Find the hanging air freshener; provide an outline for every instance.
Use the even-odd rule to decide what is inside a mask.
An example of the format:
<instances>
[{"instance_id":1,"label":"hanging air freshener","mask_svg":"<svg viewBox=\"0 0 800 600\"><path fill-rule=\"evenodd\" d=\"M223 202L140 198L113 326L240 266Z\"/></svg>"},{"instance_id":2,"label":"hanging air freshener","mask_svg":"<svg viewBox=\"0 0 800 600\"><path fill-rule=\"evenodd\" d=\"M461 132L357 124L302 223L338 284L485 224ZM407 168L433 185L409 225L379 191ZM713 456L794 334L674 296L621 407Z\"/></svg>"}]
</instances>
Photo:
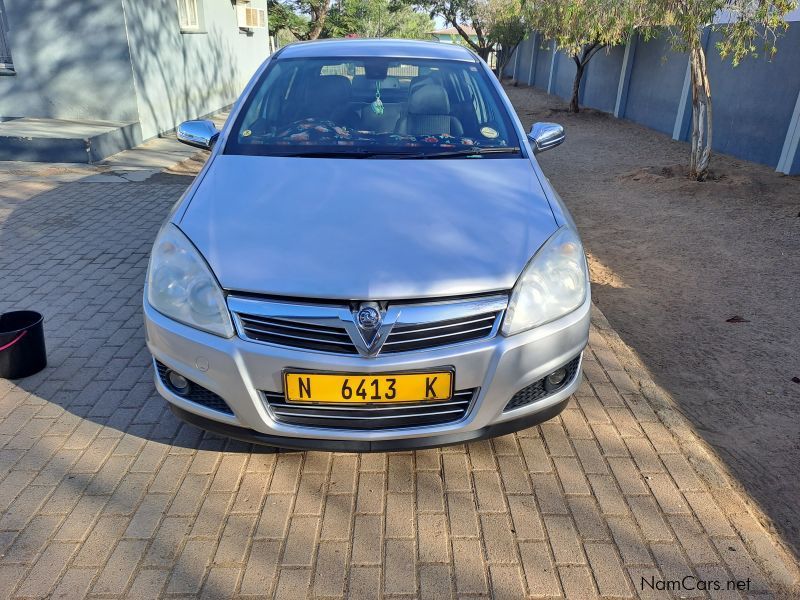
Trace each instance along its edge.
<instances>
[{"instance_id":1,"label":"hanging air freshener","mask_svg":"<svg viewBox=\"0 0 800 600\"><path fill-rule=\"evenodd\" d=\"M371 108L374 113L378 115L383 115L384 111L384 106L381 100L380 95L380 81L376 81L376 89L375 100L371 104Z\"/></svg>"}]
</instances>

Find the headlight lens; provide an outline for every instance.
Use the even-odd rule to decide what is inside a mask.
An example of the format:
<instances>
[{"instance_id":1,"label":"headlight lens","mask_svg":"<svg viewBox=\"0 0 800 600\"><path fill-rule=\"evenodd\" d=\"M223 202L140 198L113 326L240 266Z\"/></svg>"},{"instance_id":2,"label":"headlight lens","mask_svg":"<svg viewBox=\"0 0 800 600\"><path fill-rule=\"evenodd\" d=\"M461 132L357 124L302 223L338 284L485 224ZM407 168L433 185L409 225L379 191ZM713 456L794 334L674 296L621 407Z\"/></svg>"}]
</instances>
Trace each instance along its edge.
<instances>
[{"instance_id":1,"label":"headlight lens","mask_svg":"<svg viewBox=\"0 0 800 600\"><path fill-rule=\"evenodd\" d=\"M152 250L147 279L147 300L152 307L166 316L190 326L224 337L232 337L234 332L222 291L210 269L203 258L182 232L172 224L168 224L161 229Z\"/></svg>"},{"instance_id":2,"label":"headlight lens","mask_svg":"<svg viewBox=\"0 0 800 600\"><path fill-rule=\"evenodd\" d=\"M586 261L582 245L577 235L571 228L564 226L557 231L531 259L516 284L503 322L502 331L503 335L512 335L552 321L578 308L585 300L589 286Z\"/></svg>"}]
</instances>

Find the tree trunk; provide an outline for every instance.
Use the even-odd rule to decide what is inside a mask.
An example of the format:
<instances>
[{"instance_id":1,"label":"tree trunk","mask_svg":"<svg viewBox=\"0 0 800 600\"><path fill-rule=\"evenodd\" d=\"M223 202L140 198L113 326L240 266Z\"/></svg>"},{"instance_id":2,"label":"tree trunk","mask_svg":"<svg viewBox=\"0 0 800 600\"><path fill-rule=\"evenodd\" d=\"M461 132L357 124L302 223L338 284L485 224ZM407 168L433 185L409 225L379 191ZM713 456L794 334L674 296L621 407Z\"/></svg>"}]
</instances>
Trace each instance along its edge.
<instances>
[{"instance_id":1,"label":"tree trunk","mask_svg":"<svg viewBox=\"0 0 800 600\"><path fill-rule=\"evenodd\" d=\"M585 68L585 64L576 59L576 72L574 80L569 110L574 113L579 113L580 108L579 103L580 88L581 82Z\"/></svg>"},{"instance_id":2,"label":"tree trunk","mask_svg":"<svg viewBox=\"0 0 800 600\"><path fill-rule=\"evenodd\" d=\"M574 113L578 113L580 109L580 88L583 75L586 67L593 56L606 45L598 42L594 42L584 46L581 52L572 56L572 58L576 65L576 73L573 83L573 87L569 110Z\"/></svg>"},{"instance_id":3,"label":"tree trunk","mask_svg":"<svg viewBox=\"0 0 800 600\"><path fill-rule=\"evenodd\" d=\"M690 177L699 181L704 181L707 177L710 163L712 140L712 107L710 85L707 72L705 53L698 33L698 39L696 39L690 52L692 99L692 129L690 167Z\"/></svg>"},{"instance_id":4,"label":"tree trunk","mask_svg":"<svg viewBox=\"0 0 800 600\"><path fill-rule=\"evenodd\" d=\"M494 71L495 75L499 81L502 81L502 72L505 67L506 62L505 57L505 48L499 45L495 49L495 66Z\"/></svg>"},{"instance_id":5,"label":"tree trunk","mask_svg":"<svg viewBox=\"0 0 800 600\"><path fill-rule=\"evenodd\" d=\"M326 0L313 10L312 8L312 20L307 39L310 40L316 40L322 32L330 6L329 1Z\"/></svg>"},{"instance_id":6,"label":"tree trunk","mask_svg":"<svg viewBox=\"0 0 800 600\"><path fill-rule=\"evenodd\" d=\"M496 65L496 69L495 69L498 80L502 81L503 72L517 49L518 49L519 43L517 43L507 51L506 47L501 46L501 50L497 54Z\"/></svg>"},{"instance_id":7,"label":"tree trunk","mask_svg":"<svg viewBox=\"0 0 800 600\"><path fill-rule=\"evenodd\" d=\"M477 46L476 52L484 61L488 63L489 56L491 52L491 47L483 46Z\"/></svg>"},{"instance_id":8,"label":"tree trunk","mask_svg":"<svg viewBox=\"0 0 800 600\"><path fill-rule=\"evenodd\" d=\"M478 43L472 40L471 35L458 23L455 15L448 15L447 20L450 24L452 24L462 38L467 44L471 48L482 58L483 58L485 62L488 56L489 48L485 47L482 36L478 34Z\"/></svg>"}]
</instances>

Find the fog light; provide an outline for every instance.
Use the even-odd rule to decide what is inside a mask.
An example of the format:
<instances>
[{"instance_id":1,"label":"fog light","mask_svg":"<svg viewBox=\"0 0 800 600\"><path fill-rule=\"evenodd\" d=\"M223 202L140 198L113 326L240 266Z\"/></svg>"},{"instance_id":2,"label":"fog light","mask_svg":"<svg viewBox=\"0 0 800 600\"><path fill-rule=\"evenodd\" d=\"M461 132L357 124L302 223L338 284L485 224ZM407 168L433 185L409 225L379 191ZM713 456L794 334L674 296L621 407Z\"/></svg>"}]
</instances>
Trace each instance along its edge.
<instances>
[{"instance_id":1,"label":"fog light","mask_svg":"<svg viewBox=\"0 0 800 600\"><path fill-rule=\"evenodd\" d=\"M564 383L566 379L568 374L566 368L560 368L548 375L545 380L545 386L548 391L555 389L559 387Z\"/></svg>"},{"instance_id":2,"label":"fog light","mask_svg":"<svg viewBox=\"0 0 800 600\"><path fill-rule=\"evenodd\" d=\"M186 378L179 374L175 372L170 370L167 375L170 385L175 392L183 395L188 393L190 389L190 382Z\"/></svg>"}]
</instances>

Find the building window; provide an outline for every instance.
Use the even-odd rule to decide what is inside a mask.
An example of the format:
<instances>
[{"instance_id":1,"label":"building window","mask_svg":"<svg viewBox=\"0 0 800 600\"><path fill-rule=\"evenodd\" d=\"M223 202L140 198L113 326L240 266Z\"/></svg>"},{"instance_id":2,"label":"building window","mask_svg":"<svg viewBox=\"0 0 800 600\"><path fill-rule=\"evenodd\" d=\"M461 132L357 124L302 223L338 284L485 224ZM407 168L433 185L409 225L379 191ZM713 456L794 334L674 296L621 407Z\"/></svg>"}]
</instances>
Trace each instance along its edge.
<instances>
[{"instance_id":1,"label":"building window","mask_svg":"<svg viewBox=\"0 0 800 600\"><path fill-rule=\"evenodd\" d=\"M0 0L0 74L14 74L13 62L12 61L10 47L8 32L8 25L6 21L5 8L3 4L3 0Z\"/></svg>"},{"instance_id":2,"label":"building window","mask_svg":"<svg viewBox=\"0 0 800 600\"><path fill-rule=\"evenodd\" d=\"M203 30L203 21L202 0L177 0L178 8L179 23L181 31L186 32L199 32Z\"/></svg>"}]
</instances>

